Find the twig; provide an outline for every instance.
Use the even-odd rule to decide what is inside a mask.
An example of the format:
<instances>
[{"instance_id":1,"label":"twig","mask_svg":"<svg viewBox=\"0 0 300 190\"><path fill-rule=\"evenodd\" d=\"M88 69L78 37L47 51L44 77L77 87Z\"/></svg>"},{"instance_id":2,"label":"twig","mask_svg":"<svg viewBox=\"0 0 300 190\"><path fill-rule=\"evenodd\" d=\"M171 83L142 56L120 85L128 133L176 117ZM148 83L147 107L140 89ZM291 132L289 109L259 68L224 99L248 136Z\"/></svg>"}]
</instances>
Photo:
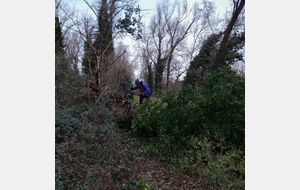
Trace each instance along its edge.
<instances>
[{"instance_id":1,"label":"twig","mask_svg":"<svg viewBox=\"0 0 300 190\"><path fill-rule=\"evenodd\" d=\"M96 13L89 3L85 0L84 0L86 3L90 8L92 10L96 17L98 17Z\"/></svg>"},{"instance_id":2,"label":"twig","mask_svg":"<svg viewBox=\"0 0 300 190\"><path fill-rule=\"evenodd\" d=\"M126 50L124 50L122 54L121 54L110 64L102 68L101 70L103 70L114 64L125 52L126 54Z\"/></svg>"}]
</instances>

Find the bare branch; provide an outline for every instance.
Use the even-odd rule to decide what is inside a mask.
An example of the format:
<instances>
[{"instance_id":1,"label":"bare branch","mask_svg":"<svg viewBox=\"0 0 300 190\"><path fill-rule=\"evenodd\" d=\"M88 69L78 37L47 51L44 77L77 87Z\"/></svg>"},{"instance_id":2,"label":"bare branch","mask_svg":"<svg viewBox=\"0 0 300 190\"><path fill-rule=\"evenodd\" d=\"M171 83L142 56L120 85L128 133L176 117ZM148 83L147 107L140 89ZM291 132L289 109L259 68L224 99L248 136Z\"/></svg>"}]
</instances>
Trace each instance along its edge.
<instances>
[{"instance_id":1,"label":"bare branch","mask_svg":"<svg viewBox=\"0 0 300 190\"><path fill-rule=\"evenodd\" d=\"M98 16L94 10L89 3L85 0L84 0L86 3L90 8L92 10L96 17L98 17Z\"/></svg>"},{"instance_id":2,"label":"bare branch","mask_svg":"<svg viewBox=\"0 0 300 190\"><path fill-rule=\"evenodd\" d=\"M121 57L126 53L126 50L124 50L123 53L122 53L117 57L116 57L114 61L108 65L104 67L103 66L101 70L105 70L106 69L112 65Z\"/></svg>"},{"instance_id":3,"label":"bare branch","mask_svg":"<svg viewBox=\"0 0 300 190\"><path fill-rule=\"evenodd\" d=\"M102 53L102 55L106 52L110 45L113 41L114 38L115 40L115 37L122 31L118 31L109 43L106 48Z\"/></svg>"}]
</instances>

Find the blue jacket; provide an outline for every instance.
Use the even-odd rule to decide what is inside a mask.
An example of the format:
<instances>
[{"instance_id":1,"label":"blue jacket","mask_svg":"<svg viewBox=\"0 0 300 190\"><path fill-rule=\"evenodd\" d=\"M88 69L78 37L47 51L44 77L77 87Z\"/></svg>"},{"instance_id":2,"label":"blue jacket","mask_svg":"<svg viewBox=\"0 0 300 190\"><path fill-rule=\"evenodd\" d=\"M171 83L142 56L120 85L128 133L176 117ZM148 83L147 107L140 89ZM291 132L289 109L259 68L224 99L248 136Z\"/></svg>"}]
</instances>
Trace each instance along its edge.
<instances>
[{"instance_id":1,"label":"blue jacket","mask_svg":"<svg viewBox=\"0 0 300 190\"><path fill-rule=\"evenodd\" d=\"M143 82L142 83L141 87L138 86L138 85L134 87L133 86L133 90L137 90L135 89L139 88L139 92L140 90L142 96L148 94L149 93L150 95L151 91L151 88L150 90L149 85Z\"/></svg>"}]
</instances>

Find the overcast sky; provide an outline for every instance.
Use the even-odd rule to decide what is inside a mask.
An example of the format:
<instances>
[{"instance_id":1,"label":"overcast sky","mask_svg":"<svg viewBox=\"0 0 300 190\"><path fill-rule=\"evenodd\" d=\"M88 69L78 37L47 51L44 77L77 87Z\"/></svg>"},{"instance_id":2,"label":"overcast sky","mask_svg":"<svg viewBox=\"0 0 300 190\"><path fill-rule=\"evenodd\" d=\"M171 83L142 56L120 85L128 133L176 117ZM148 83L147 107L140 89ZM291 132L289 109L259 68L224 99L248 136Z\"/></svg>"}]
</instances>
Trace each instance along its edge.
<instances>
[{"instance_id":1,"label":"overcast sky","mask_svg":"<svg viewBox=\"0 0 300 190\"><path fill-rule=\"evenodd\" d=\"M149 21L152 15L156 13L155 12L157 2L161 2L163 0L137 0L137 3L140 7L142 11L141 14L142 18L142 22L146 22ZM216 12L220 14L220 16L224 14L228 5L229 0L211 0L211 2L214 2L217 9ZM77 9L81 11L85 10L89 10L89 8L85 2L83 1L85 0L70 0L69 2L71 7L73 4ZM196 1L200 3L203 0L187 0L187 1L190 6ZM91 4L95 1L89 0L87 1ZM170 2L173 2L173 0L170 0Z\"/></svg>"},{"instance_id":2,"label":"overcast sky","mask_svg":"<svg viewBox=\"0 0 300 190\"><path fill-rule=\"evenodd\" d=\"M157 2L161 2L163 0L137 0L137 4L140 6L142 19L142 22L146 27L150 21L151 17L156 13L156 6ZM128 35L122 39L122 43L128 46L128 50L127 52L131 55L130 58L132 62L135 56L133 55L135 51L135 41L132 37ZM215 12L221 16L226 13L226 7L228 7L229 0L211 0L211 2L214 2L217 9ZM91 12L90 12L90 8L88 6L84 1L85 0L71 0L69 1L70 7L75 7L80 11L85 11L85 10L89 11L92 16L96 16ZM189 6L192 6L195 1L200 3L203 1L201 0L187 0ZM137 68L135 72L136 77L138 77L139 73L139 68ZM88 0L89 4L93 4L94 0ZM175 0L169 0L170 4L171 3ZM116 42L115 46L116 44L117 46L117 40Z\"/></svg>"},{"instance_id":3,"label":"overcast sky","mask_svg":"<svg viewBox=\"0 0 300 190\"><path fill-rule=\"evenodd\" d=\"M141 11L142 21L146 26L150 22L150 18L155 14L156 10L156 6L157 2L161 2L163 0L138 0L138 4L140 5ZM228 4L228 0L214 0L211 2L214 2L217 9L216 12L220 14L220 16L224 14L226 11L226 7ZM124 44L129 46L129 52L134 52L134 46L135 42L130 36L126 36L122 41ZM193 6L192 5L195 1L200 2L202 2L202 0L187 0L189 6ZM139 74L140 72L138 68L135 72L136 77L139 77ZM171 0L170 0L170 2L174 2Z\"/></svg>"},{"instance_id":4,"label":"overcast sky","mask_svg":"<svg viewBox=\"0 0 300 190\"><path fill-rule=\"evenodd\" d=\"M155 12L156 4L157 2L161 2L163 0L138 0L138 4L139 4L142 10L146 10L142 12L142 15L145 16L141 19L145 20L149 19ZM225 10L227 3L228 5L228 0L211 0L211 2L214 2L217 8L217 13L223 14L224 12L225 14ZM190 6L196 1L198 2L202 2L202 0L187 0L187 1Z\"/></svg>"}]
</instances>

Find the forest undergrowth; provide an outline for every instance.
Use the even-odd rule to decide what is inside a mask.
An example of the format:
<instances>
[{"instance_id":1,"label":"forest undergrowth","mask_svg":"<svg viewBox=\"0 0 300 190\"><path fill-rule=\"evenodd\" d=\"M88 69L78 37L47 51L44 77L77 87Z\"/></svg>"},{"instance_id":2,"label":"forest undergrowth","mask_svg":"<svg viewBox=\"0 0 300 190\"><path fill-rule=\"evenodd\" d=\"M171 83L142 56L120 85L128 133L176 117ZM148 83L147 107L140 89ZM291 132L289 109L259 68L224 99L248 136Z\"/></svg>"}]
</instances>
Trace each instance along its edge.
<instances>
[{"instance_id":1,"label":"forest undergrowth","mask_svg":"<svg viewBox=\"0 0 300 190\"><path fill-rule=\"evenodd\" d=\"M55 183L56 189L168 189L191 188L204 187L198 178L194 178L187 176L178 176L167 163L165 159L161 157L152 156L145 154L137 142L137 138L133 138L130 129L131 121L124 123L121 130L115 123L109 123L108 121L113 120L113 117L120 117L120 112L113 110L116 112L105 112L109 110L102 110L103 115L96 114L94 111L100 109L100 104L93 109L86 105L74 106L70 108L62 108L64 107L56 104L56 116L55 169ZM99 102L105 103L105 98ZM86 120L86 124L81 122Z\"/></svg>"},{"instance_id":2,"label":"forest undergrowth","mask_svg":"<svg viewBox=\"0 0 300 190\"><path fill-rule=\"evenodd\" d=\"M159 101L145 102L137 111L131 127L134 137L137 137L144 152L153 155L164 157L168 164L177 175L183 177L187 176L198 179L204 184L216 189L234 189L239 188L243 189L245 185L245 82L244 78L237 77L235 73L225 66L213 72L205 74L201 89L195 89L189 85L182 88L175 97L169 93L162 96Z\"/></svg>"},{"instance_id":3,"label":"forest undergrowth","mask_svg":"<svg viewBox=\"0 0 300 190\"><path fill-rule=\"evenodd\" d=\"M82 123L71 115L75 113L75 108L65 109L65 113L61 113L57 110L56 117L57 117L56 124L57 131L55 147L56 151L55 158L55 168L56 174L55 179L56 189L151 189L176 189L182 187L193 186L191 187L201 186L199 179L191 179L187 176L180 179L168 168L163 158L151 156L144 154L141 148L136 144L136 138L131 138L130 132L124 128L123 130L119 129L116 124L106 123L108 121L96 117L94 121L89 120L86 124ZM78 125L78 130L71 132L67 127L67 122L70 128ZM92 120L93 115L88 115ZM85 107L81 106L82 110ZM77 112L79 107L76 107ZM61 114L64 114L63 119Z\"/></svg>"},{"instance_id":4,"label":"forest undergrowth","mask_svg":"<svg viewBox=\"0 0 300 190\"><path fill-rule=\"evenodd\" d=\"M145 102L142 106L138 105L133 118L125 123L120 121L120 98L111 96L104 93L100 95L93 105L84 103L67 106L57 103L55 107L55 183L56 189L244 189L245 181L244 103L244 79L235 76L234 72L223 68L213 73L205 75L205 82L202 88L197 90L189 86L182 89L177 96L166 94L157 101Z\"/></svg>"}]
</instances>

